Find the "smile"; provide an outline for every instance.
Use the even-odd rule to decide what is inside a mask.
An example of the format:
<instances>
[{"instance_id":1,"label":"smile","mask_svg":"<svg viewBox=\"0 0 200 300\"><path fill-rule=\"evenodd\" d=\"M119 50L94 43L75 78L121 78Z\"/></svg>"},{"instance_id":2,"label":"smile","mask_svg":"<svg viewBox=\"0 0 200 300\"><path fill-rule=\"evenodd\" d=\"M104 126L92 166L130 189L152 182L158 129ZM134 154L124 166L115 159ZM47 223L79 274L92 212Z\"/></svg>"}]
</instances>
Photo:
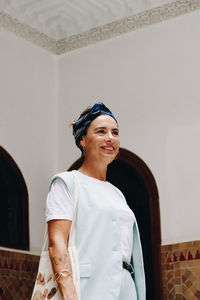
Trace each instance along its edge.
<instances>
[{"instance_id":1,"label":"smile","mask_svg":"<svg viewBox=\"0 0 200 300\"><path fill-rule=\"evenodd\" d=\"M114 147L101 147L104 149L112 151L114 150Z\"/></svg>"}]
</instances>

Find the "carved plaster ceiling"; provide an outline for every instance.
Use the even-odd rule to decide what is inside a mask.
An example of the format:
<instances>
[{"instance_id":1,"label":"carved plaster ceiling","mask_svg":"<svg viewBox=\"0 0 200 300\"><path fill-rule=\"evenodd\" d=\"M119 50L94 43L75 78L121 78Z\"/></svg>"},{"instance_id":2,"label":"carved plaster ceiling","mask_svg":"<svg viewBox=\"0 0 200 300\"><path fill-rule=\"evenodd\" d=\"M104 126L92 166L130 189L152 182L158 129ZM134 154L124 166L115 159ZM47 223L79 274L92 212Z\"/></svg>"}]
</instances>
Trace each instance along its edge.
<instances>
[{"instance_id":1,"label":"carved plaster ceiling","mask_svg":"<svg viewBox=\"0 0 200 300\"><path fill-rule=\"evenodd\" d=\"M81 47L128 32L129 31L171 18L200 8L200 0L178 0L174 1L170 0L0 0L0 26L56 54L60 54Z\"/></svg>"},{"instance_id":2,"label":"carved plaster ceiling","mask_svg":"<svg viewBox=\"0 0 200 300\"><path fill-rule=\"evenodd\" d=\"M92 28L96 28L103 25L134 15L142 11L171 2L173 0L0 0L0 9L9 15L21 22L28 25L51 38L58 40L66 38L87 31Z\"/></svg>"}]
</instances>

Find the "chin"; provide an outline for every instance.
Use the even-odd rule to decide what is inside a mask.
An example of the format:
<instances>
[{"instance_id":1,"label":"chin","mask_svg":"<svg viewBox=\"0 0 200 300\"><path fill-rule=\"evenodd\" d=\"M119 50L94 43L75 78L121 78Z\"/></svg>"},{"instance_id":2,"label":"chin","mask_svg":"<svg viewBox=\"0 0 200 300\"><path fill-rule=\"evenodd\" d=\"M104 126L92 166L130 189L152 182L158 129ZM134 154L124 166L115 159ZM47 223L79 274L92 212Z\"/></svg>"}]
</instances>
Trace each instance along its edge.
<instances>
[{"instance_id":1,"label":"chin","mask_svg":"<svg viewBox=\"0 0 200 300\"><path fill-rule=\"evenodd\" d=\"M104 161L105 161L109 164L115 159L116 155L107 155L103 157Z\"/></svg>"}]
</instances>

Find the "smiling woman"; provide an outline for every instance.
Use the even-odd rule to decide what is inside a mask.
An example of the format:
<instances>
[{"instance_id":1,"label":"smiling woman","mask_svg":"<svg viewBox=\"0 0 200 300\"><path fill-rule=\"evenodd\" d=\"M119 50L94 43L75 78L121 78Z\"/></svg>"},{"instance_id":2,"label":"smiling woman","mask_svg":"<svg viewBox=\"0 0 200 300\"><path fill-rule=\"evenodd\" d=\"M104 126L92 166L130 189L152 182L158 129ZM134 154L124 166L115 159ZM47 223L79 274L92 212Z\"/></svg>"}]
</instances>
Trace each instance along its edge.
<instances>
[{"instance_id":1,"label":"smiling woman","mask_svg":"<svg viewBox=\"0 0 200 300\"><path fill-rule=\"evenodd\" d=\"M78 171L71 171L58 174L52 178L46 206L46 219L48 223L49 241L49 253L53 268L63 299L74 300L80 299L85 300L145 300L146 296L144 270L142 252L137 223L133 212L129 207L124 196L120 190L106 180L107 167L118 155L120 144L118 122L112 113L103 103L99 102L82 113L78 120L73 123L73 133L77 147L82 151L83 162ZM74 206L73 196L75 187L74 175L77 179L80 187L76 220L76 236L75 245L77 254L79 273L78 283L74 281L73 266L68 250L68 244L73 216Z\"/></svg>"},{"instance_id":2,"label":"smiling woman","mask_svg":"<svg viewBox=\"0 0 200 300\"><path fill-rule=\"evenodd\" d=\"M90 175L105 181L106 179L106 175L107 165L113 161L117 155L119 151L120 142L118 126L115 120L111 116L102 114L95 119L91 124L87 130L87 134L83 136L80 141L80 145L82 146L84 158L84 162L79 171L86 174ZM94 161L91 166L91 160Z\"/></svg>"}]
</instances>

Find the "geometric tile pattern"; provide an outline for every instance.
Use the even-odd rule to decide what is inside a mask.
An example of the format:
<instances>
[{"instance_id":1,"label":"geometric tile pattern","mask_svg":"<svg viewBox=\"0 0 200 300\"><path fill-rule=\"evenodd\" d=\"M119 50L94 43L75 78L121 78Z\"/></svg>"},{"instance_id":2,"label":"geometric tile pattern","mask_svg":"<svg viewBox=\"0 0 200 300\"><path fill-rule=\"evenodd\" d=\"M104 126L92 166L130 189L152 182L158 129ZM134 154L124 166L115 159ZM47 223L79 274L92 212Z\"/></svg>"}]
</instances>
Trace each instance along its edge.
<instances>
[{"instance_id":1,"label":"geometric tile pattern","mask_svg":"<svg viewBox=\"0 0 200 300\"><path fill-rule=\"evenodd\" d=\"M163 287L163 300L196 300L200 299L200 241L194 241L192 242L187 242L161 246L162 277ZM39 260L39 256L10 251L0 250L0 300L30 300L37 272Z\"/></svg>"},{"instance_id":2,"label":"geometric tile pattern","mask_svg":"<svg viewBox=\"0 0 200 300\"><path fill-rule=\"evenodd\" d=\"M96 27L95 27L83 32L80 30L78 34L74 34L65 38L57 39L42 32L35 28L34 26L28 25L11 16L4 11L0 11L0 26L33 43L57 55L61 54L83 47L108 39L151 25L160 22L200 9L200 0L178 0L140 12L112 22ZM15 0L14 3L18 3L20 1ZM156 2L157 3L161 4L161 1ZM147 2L154 2L148 0ZM9 1L5 0L8 4Z\"/></svg>"},{"instance_id":3,"label":"geometric tile pattern","mask_svg":"<svg viewBox=\"0 0 200 300\"><path fill-rule=\"evenodd\" d=\"M164 300L195 300L200 299L200 241L195 241L193 242L188 242L170 245L163 246L161 247L162 267L163 284Z\"/></svg>"},{"instance_id":4,"label":"geometric tile pattern","mask_svg":"<svg viewBox=\"0 0 200 300\"><path fill-rule=\"evenodd\" d=\"M35 279L36 278L39 259L39 257L35 255L31 255L22 253L0 250L0 300L30 300L32 292Z\"/></svg>"}]
</instances>

